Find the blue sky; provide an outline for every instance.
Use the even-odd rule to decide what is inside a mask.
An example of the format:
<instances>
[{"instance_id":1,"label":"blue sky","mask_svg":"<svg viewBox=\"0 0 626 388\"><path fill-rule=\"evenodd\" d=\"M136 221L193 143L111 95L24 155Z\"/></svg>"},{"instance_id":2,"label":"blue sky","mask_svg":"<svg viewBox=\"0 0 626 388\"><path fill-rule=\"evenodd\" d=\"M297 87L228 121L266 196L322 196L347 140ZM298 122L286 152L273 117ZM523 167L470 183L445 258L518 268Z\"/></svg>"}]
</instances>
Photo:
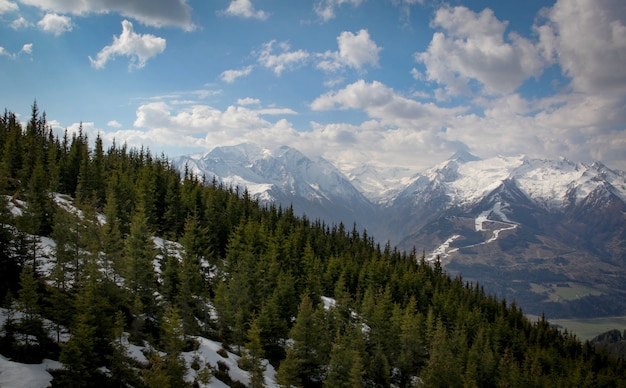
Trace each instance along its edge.
<instances>
[{"instance_id":1,"label":"blue sky","mask_svg":"<svg viewBox=\"0 0 626 388\"><path fill-rule=\"evenodd\" d=\"M208 151L217 146L252 142L270 148L285 144L299 149L309 156L324 156L346 171L366 163L381 168L399 166L418 172L463 149L482 157L524 154L531 157L552 158L561 156L586 163L597 159L615 168L626 169L626 3L622 0L541 0L517 1L483 0L326 0L298 1L223 0L0 0L0 108L8 108L26 121L35 98L55 130L77 131L79 122L92 139L99 133L106 141L145 146L171 156Z\"/></svg>"}]
</instances>

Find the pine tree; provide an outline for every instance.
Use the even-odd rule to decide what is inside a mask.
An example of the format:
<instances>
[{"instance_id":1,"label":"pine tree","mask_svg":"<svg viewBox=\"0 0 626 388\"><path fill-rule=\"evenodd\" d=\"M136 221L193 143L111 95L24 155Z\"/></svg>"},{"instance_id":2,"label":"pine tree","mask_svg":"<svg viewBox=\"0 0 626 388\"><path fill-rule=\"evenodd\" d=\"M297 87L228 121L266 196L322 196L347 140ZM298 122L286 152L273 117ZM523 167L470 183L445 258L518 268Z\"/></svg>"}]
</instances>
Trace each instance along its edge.
<instances>
[{"instance_id":1,"label":"pine tree","mask_svg":"<svg viewBox=\"0 0 626 388\"><path fill-rule=\"evenodd\" d=\"M8 292L16 293L18 288L18 281L21 270L21 266L14 252L16 237L13 229L9 223L12 218L7 208L8 202L6 197L0 195L0 301L4 301L5 297Z\"/></svg>"},{"instance_id":2,"label":"pine tree","mask_svg":"<svg viewBox=\"0 0 626 388\"><path fill-rule=\"evenodd\" d=\"M145 213L142 207L138 206L133 216L130 234L126 240L125 245L125 260L127 265L125 278L127 286L133 299L133 313L138 323L142 319L141 315L146 314L150 315L155 313L155 302L153 296L156 282L153 261L156 256L154 246L146 221Z\"/></svg>"},{"instance_id":3,"label":"pine tree","mask_svg":"<svg viewBox=\"0 0 626 388\"><path fill-rule=\"evenodd\" d=\"M186 370L186 365L184 360L181 355L183 349L185 345L185 333L182 321L176 307L167 306L162 322L162 328L161 341L163 350L166 354L164 359L165 371L168 377L169 386L174 387L181 387L186 385L184 378Z\"/></svg>"},{"instance_id":4,"label":"pine tree","mask_svg":"<svg viewBox=\"0 0 626 388\"><path fill-rule=\"evenodd\" d=\"M462 387L462 368L458 353L459 349L451 338L442 321L438 319L435 330L430 349L430 356L427 365L422 371L421 377L427 386L440 387Z\"/></svg>"},{"instance_id":5,"label":"pine tree","mask_svg":"<svg viewBox=\"0 0 626 388\"><path fill-rule=\"evenodd\" d=\"M248 341L245 345L242 357L239 362L243 369L248 370L251 374L249 387L256 388L265 387L264 373L266 368L264 364L264 352L261 343L261 330L254 318L250 324L247 336Z\"/></svg>"},{"instance_id":6,"label":"pine tree","mask_svg":"<svg viewBox=\"0 0 626 388\"><path fill-rule=\"evenodd\" d=\"M120 275L125 274L125 268L123 268L124 242L122 235L116 196L113 190L107 190L106 203L104 210L105 222L102 228L102 233L103 251L105 255L104 262L104 267L105 277L118 284Z\"/></svg>"},{"instance_id":7,"label":"pine tree","mask_svg":"<svg viewBox=\"0 0 626 388\"><path fill-rule=\"evenodd\" d=\"M80 219L77 215L67 211L61 207L57 207L54 214L54 222L51 236L55 243L54 267L51 274L55 287L63 291L69 290L71 282L76 282L78 278L78 274L80 270L80 242L82 230L80 223Z\"/></svg>"},{"instance_id":8,"label":"pine tree","mask_svg":"<svg viewBox=\"0 0 626 388\"><path fill-rule=\"evenodd\" d=\"M310 299L305 292L302 298L295 324L289 333L289 337L293 339L293 344L288 348L286 359L282 362L277 375L277 381L284 386L289 386L295 379L297 382L296 386L311 386L321 381L320 356L318 349L322 341L322 335L319 321L315 314L315 310ZM295 370L297 375L292 375Z\"/></svg>"},{"instance_id":9,"label":"pine tree","mask_svg":"<svg viewBox=\"0 0 626 388\"><path fill-rule=\"evenodd\" d=\"M422 366L426 359L426 348L424 328L424 319L422 315L417 313L416 300L412 298L405 310L401 327L400 340L400 348L398 360L398 369L400 373L400 385L405 386L409 383L412 377L416 375L417 370Z\"/></svg>"},{"instance_id":10,"label":"pine tree","mask_svg":"<svg viewBox=\"0 0 626 388\"><path fill-rule=\"evenodd\" d=\"M365 353L365 344L359 326L352 326L343 334L338 333L336 338L333 344L326 378L323 383L324 387L351 387L366 387L364 378L366 374L365 368L363 364L363 357Z\"/></svg>"},{"instance_id":11,"label":"pine tree","mask_svg":"<svg viewBox=\"0 0 626 388\"><path fill-rule=\"evenodd\" d=\"M24 338L26 347L30 345L30 341L31 336L39 337L43 332L43 323L40 312L38 285L34 272L31 266L25 265L20 275L20 283L21 287L19 291L17 302L18 307L23 314L19 324L20 331L25 334Z\"/></svg>"}]
</instances>

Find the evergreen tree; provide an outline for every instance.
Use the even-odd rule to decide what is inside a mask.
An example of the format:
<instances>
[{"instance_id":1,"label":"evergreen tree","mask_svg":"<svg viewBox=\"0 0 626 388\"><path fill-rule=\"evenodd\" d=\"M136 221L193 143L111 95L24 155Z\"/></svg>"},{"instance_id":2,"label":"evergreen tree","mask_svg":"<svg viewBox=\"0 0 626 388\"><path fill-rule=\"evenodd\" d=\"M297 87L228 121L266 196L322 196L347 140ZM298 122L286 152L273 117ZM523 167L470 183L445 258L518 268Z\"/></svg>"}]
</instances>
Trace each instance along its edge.
<instances>
[{"instance_id":1,"label":"evergreen tree","mask_svg":"<svg viewBox=\"0 0 626 388\"><path fill-rule=\"evenodd\" d=\"M249 371L251 375L250 380L250 387L255 388L265 387L264 373L266 368L264 364L264 352L261 343L261 329L258 325L255 318L251 323L247 335L248 342L245 344L245 348L243 352L242 357L239 361L240 366L245 370Z\"/></svg>"},{"instance_id":2,"label":"evergreen tree","mask_svg":"<svg viewBox=\"0 0 626 388\"><path fill-rule=\"evenodd\" d=\"M156 312L156 304L153 297L156 281L153 262L156 256L154 246L146 221L145 213L142 207L138 206L133 217L132 221L130 234L125 242L125 258L126 264L125 279L125 283L129 290L132 303L132 311L135 321L131 332L135 340L140 339L145 314L152 317Z\"/></svg>"},{"instance_id":3,"label":"evergreen tree","mask_svg":"<svg viewBox=\"0 0 626 388\"><path fill-rule=\"evenodd\" d=\"M295 324L289 333L289 337L293 340L293 344L288 347L286 359L281 364L278 371L277 382L283 386L288 386L297 380L296 386L302 386L307 387L317 385L321 380L321 369L320 356L318 349L323 339L320 330L320 323L315 314L315 310L310 299L306 293L302 297Z\"/></svg>"},{"instance_id":4,"label":"evergreen tree","mask_svg":"<svg viewBox=\"0 0 626 388\"><path fill-rule=\"evenodd\" d=\"M23 313L23 317L20 319L19 328L24 335L24 342L27 347L31 345L31 336L41 337L43 330L43 323L40 312L38 285L34 272L31 266L25 265L20 275L20 288L17 301L18 308Z\"/></svg>"},{"instance_id":5,"label":"evergreen tree","mask_svg":"<svg viewBox=\"0 0 626 388\"><path fill-rule=\"evenodd\" d=\"M19 275L21 272L21 266L15 254L15 245L16 237L13 229L9 223L12 218L7 208L8 202L5 197L0 195L0 301L4 301L8 291L14 294L17 292L19 283L18 284Z\"/></svg>"},{"instance_id":6,"label":"evergreen tree","mask_svg":"<svg viewBox=\"0 0 626 388\"><path fill-rule=\"evenodd\" d=\"M421 377L427 386L438 387L463 387L462 376L462 367L458 355L459 348L450 337L441 320L437 320L436 327L430 349L430 356L426 366Z\"/></svg>"},{"instance_id":7,"label":"evergreen tree","mask_svg":"<svg viewBox=\"0 0 626 388\"><path fill-rule=\"evenodd\" d=\"M180 387L188 385L184 382L184 377L186 370L186 365L184 360L181 355L183 349L185 345L185 333L182 320L175 307L168 306L162 321L162 330L161 339L162 347L165 353L164 363L168 381L168 386L173 387Z\"/></svg>"},{"instance_id":8,"label":"evergreen tree","mask_svg":"<svg viewBox=\"0 0 626 388\"><path fill-rule=\"evenodd\" d=\"M104 210L105 222L102 228L102 235L103 251L105 255L104 262L104 271L106 278L116 283L120 281L120 275L125 273L125 268L123 268L124 242L122 235L120 221L118 214L117 200L113 190L107 190L106 203Z\"/></svg>"},{"instance_id":9,"label":"evergreen tree","mask_svg":"<svg viewBox=\"0 0 626 388\"><path fill-rule=\"evenodd\" d=\"M56 209L54 215L54 223L51 237L56 243L54 251L54 266L52 272L52 279L55 286L62 291L66 291L70 289L70 284L77 281L80 268L81 235L82 231L80 219L77 215L69 212L59 206Z\"/></svg>"},{"instance_id":10,"label":"evergreen tree","mask_svg":"<svg viewBox=\"0 0 626 388\"><path fill-rule=\"evenodd\" d=\"M332 350L328 367L327 376L323 383L324 387L366 387L365 380L366 371L363 362L363 357L365 353L365 343L359 326L354 326L347 329L347 331L343 334L338 333L336 338L332 346Z\"/></svg>"}]
</instances>

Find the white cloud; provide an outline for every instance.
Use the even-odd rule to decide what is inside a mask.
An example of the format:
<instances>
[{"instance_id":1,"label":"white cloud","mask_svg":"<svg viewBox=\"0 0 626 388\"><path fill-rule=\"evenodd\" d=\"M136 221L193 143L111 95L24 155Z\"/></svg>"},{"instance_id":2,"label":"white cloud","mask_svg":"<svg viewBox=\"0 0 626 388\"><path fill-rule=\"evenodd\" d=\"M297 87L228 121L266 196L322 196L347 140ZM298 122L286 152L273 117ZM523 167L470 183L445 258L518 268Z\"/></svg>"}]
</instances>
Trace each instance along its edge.
<instances>
[{"instance_id":1,"label":"white cloud","mask_svg":"<svg viewBox=\"0 0 626 388\"><path fill-rule=\"evenodd\" d=\"M13 2L6 0L0 0L0 15L11 12L14 12L19 10L19 8L17 4Z\"/></svg>"},{"instance_id":2,"label":"white cloud","mask_svg":"<svg viewBox=\"0 0 626 388\"><path fill-rule=\"evenodd\" d=\"M20 54L24 54L31 55L32 53L32 48L33 44L32 43L28 43L23 45L20 51L16 53L14 53L7 51L4 47L0 46L0 56L4 56L9 58L12 59L16 59Z\"/></svg>"},{"instance_id":3,"label":"white cloud","mask_svg":"<svg viewBox=\"0 0 626 388\"><path fill-rule=\"evenodd\" d=\"M297 137L298 133L286 119L280 117L275 121L269 121L260 115L295 114L291 109L274 109L276 108L254 110L241 106L229 106L223 111L207 105L192 105L182 106L172 105L165 101L143 104L138 107L134 124L137 129L129 132L117 131L117 137L125 140L130 137L138 139L150 138L155 144L164 144L182 149L211 149L217 145L236 144L248 141L266 145L268 141L274 145L291 144L287 139Z\"/></svg>"},{"instance_id":4,"label":"white cloud","mask_svg":"<svg viewBox=\"0 0 626 388\"><path fill-rule=\"evenodd\" d=\"M227 70L221 73L220 78L224 81L228 83L232 83L239 78L244 77L250 75L253 68L252 66L248 66L244 68L237 70Z\"/></svg>"},{"instance_id":5,"label":"white cloud","mask_svg":"<svg viewBox=\"0 0 626 388\"><path fill-rule=\"evenodd\" d=\"M73 25L70 17L65 16L52 13L48 13L37 23L38 27L42 30L54 34L56 37L66 32L72 31Z\"/></svg>"},{"instance_id":6,"label":"white cloud","mask_svg":"<svg viewBox=\"0 0 626 388\"><path fill-rule=\"evenodd\" d=\"M349 4L357 8L362 2L362 0L317 0L314 6L314 10L319 17L324 21L327 21L336 17L335 9L344 4Z\"/></svg>"},{"instance_id":7,"label":"white cloud","mask_svg":"<svg viewBox=\"0 0 626 388\"><path fill-rule=\"evenodd\" d=\"M595 159L624 166L623 147L626 141L622 128L626 118L626 111L620 101L607 96L588 96L581 94L568 94L530 101L515 92L496 99L486 98L475 101L482 105L483 115L478 115L461 107L446 109L430 103L422 103L401 95L382 83L375 81L370 83L361 80L335 91L321 95L311 103L311 110L352 109L364 112L370 119L359 125L344 123L313 123L313 132L309 136L323 137L326 149L318 145L315 152L326 153L326 157L346 165L369 163L376 165L397 165L419 170L430 166L447 157L459 148L466 148L483 158L499 155L525 154L531 157L565 156L574 160L588 161ZM341 149L340 143L350 141L350 150Z\"/></svg>"},{"instance_id":8,"label":"white cloud","mask_svg":"<svg viewBox=\"0 0 626 388\"><path fill-rule=\"evenodd\" d=\"M280 42L278 43L274 40L273 40L264 44L262 49L258 55L258 60L260 64L267 68L272 69L277 76L280 76L283 71L287 69L292 69L305 63L308 59L310 55L309 53L303 50L289 51L290 48L288 42ZM276 44L281 52L277 54L272 53Z\"/></svg>"},{"instance_id":9,"label":"white cloud","mask_svg":"<svg viewBox=\"0 0 626 388\"><path fill-rule=\"evenodd\" d=\"M379 57L379 53L382 49L371 39L368 31L362 28L357 34L347 31L342 32L337 38L339 50L335 52L329 52L319 55L324 59L317 64L318 68L327 71L335 71L346 66L361 70L365 65L378 66Z\"/></svg>"},{"instance_id":10,"label":"white cloud","mask_svg":"<svg viewBox=\"0 0 626 388\"><path fill-rule=\"evenodd\" d=\"M17 30L25 28L32 26L32 23L31 23L24 18L24 17L21 16L11 22L10 27L15 30Z\"/></svg>"},{"instance_id":11,"label":"white cloud","mask_svg":"<svg viewBox=\"0 0 626 388\"><path fill-rule=\"evenodd\" d=\"M255 10L251 0L232 0L228 7L224 12L227 15L240 17L247 18L253 18L261 20L265 20L269 16L267 12L260 10Z\"/></svg>"},{"instance_id":12,"label":"white cloud","mask_svg":"<svg viewBox=\"0 0 626 388\"><path fill-rule=\"evenodd\" d=\"M245 98L241 98L237 100L237 104L240 105L259 105L261 100L249 97L247 97Z\"/></svg>"},{"instance_id":13,"label":"white cloud","mask_svg":"<svg viewBox=\"0 0 626 388\"><path fill-rule=\"evenodd\" d=\"M21 3L32 6L36 6L45 11L83 16L92 13L118 13L123 16L128 18L132 18L146 25L157 27L172 26L178 27L187 30L193 30L195 27L191 21L191 7L187 4L187 0L161 0L157 1L153 0L20 0Z\"/></svg>"},{"instance_id":14,"label":"white cloud","mask_svg":"<svg viewBox=\"0 0 626 388\"><path fill-rule=\"evenodd\" d=\"M134 32L132 23L125 19L122 23L123 31L119 37L115 36L112 45L106 46L97 54L96 59L89 57L90 62L95 68L100 69L104 67L109 60L121 55L130 57L129 69L139 69L145 66L147 60L163 52L166 47L166 40L162 38L149 34L138 34Z\"/></svg>"},{"instance_id":15,"label":"white cloud","mask_svg":"<svg viewBox=\"0 0 626 388\"><path fill-rule=\"evenodd\" d=\"M365 110L370 117L383 119L390 124L399 120L409 119L422 121L430 117L441 116L447 114L453 114L464 109L449 109L439 108L431 104L424 104L402 96L379 81L368 83L363 80L359 80L338 91L329 92L315 99L311 104L311 108L316 111L338 109L354 109Z\"/></svg>"},{"instance_id":16,"label":"white cloud","mask_svg":"<svg viewBox=\"0 0 626 388\"><path fill-rule=\"evenodd\" d=\"M572 79L571 83L576 91L592 93L617 93L623 95L626 89L626 28L626 3L621 0L596 1L592 0L560 0L551 8L546 10L544 14L548 23L536 27L544 54L547 59L558 62L564 74Z\"/></svg>"},{"instance_id":17,"label":"white cloud","mask_svg":"<svg viewBox=\"0 0 626 388\"><path fill-rule=\"evenodd\" d=\"M107 126L117 128L121 128L122 126L122 124L115 120L109 120L111 121L107 122Z\"/></svg>"},{"instance_id":18,"label":"white cloud","mask_svg":"<svg viewBox=\"0 0 626 388\"><path fill-rule=\"evenodd\" d=\"M33 43L26 43L28 44L24 44L20 52L22 52L26 54L32 54L32 49Z\"/></svg>"},{"instance_id":19,"label":"white cloud","mask_svg":"<svg viewBox=\"0 0 626 388\"><path fill-rule=\"evenodd\" d=\"M425 1L426 0L392 0L392 4L395 6L400 8L402 12L403 16L403 18L407 21L408 21L411 15L411 7L417 5L417 4L424 5Z\"/></svg>"},{"instance_id":20,"label":"white cloud","mask_svg":"<svg viewBox=\"0 0 626 388\"><path fill-rule=\"evenodd\" d=\"M474 79L481 84L484 92L491 94L502 94L514 92L528 77L537 77L542 73L545 63L535 45L527 39L515 33L509 33L505 42L504 35L509 23L498 20L490 9L486 9L479 13L462 6L452 8L447 6L437 10L432 26L442 28L445 32L436 32L433 36L427 51L415 53L415 59L425 65L427 79L443 85L449 94L466 94L470 92L469 82Z\"/></svg>"}]
</instances>

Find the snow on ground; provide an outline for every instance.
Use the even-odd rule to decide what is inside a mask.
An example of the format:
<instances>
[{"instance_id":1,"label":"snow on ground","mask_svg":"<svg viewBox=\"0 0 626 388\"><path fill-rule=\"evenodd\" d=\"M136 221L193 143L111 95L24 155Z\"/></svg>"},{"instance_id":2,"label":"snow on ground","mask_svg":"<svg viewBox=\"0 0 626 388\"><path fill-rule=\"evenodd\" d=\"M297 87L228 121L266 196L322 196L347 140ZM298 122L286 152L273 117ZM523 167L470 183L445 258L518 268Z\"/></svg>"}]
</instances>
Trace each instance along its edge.
<instances>
[{"instance_id":1,"label":"snow on ground","mask_svg":"<svg viewBox=\"0 0 626 388\"><path fill-rule=\"evenodd\" d=\"M45 359L42 364L25 364L11 361L0 354L0 388L46 388L52 380L52 376L46 369L58 369L64 366L57 361ZM201 337L191 337L200 344L197 350L181 353L188 368L187 381L193 382L196 377L197 372L189 366L196 360L202 369L207 362L212 368L218 369L218 360L228 366L230 378L234 381L238 381L246 385L250 383L250 373L241 369L236 362L241 358L232 352L227 352L227 357L223 357L217 353L222 347L221 343ZM126 354L133 359L146 365L148 361L144 352L149 348L129 343L127 332L122 338L121 343L126 349ZM264 359L265 368L265 382L267 387L277 387L276 378L276 370ZM229 387L224 382L212 377L208 385L199 384L202 387ZM1 318L6 314L0 314Z\"/></svg>"},{"instance_id":2,"label":"snow on ground","mask_svg":"<svg viewBox=\"0 0 626 388\"><path fill-rule=\"evenodd\" d=\"M221 343L201 337L193 337L200 345L197 350L190 352L183 353L183 356L189 366L195 357L199 358L200 365L208 363L216 369L218 361L220 361L229 367L229 374L233 381L239 381L247 386L250 382L250 376L249 372L240 369L237 363L240 357L228 351L226 359L217 353L222 347ZM266 368L265 375L265 382L267 387L278 387L275 378L276 372L272 365L271 366L267 360L263 360ZM228 386L213 377L208 386L213 387ZM190 371L195 373L192 368Z\"/></svg>"},{"instance_id":3,"label":"snow on ground","mask_svg":"<svg viewBox=\"0 0 626 388\"><path fill-rule=\"evenodd\" d=\"M23 211L22 209L27 205L23 201L15 199L11 196L5 196L8 202L7 207L12 215L15 217L19 217L23 215Z\"/></svg>"},{"instance_id":4,"label":"snow on ground","mask_svg":"<svg viewBox=\"0 0 626 388\"><path fill-rule=\"evenodd\" d=\"M43 388L49 386L53 376L46 370L61 368L62 365L57 361L45 359L41 364L24 364L11 361L0 355L0 387L5 388Z\"/></svg>"},{"instance_id":5,"label":"snow on ground","mask_svg":"<svg viewBox=\"0 0 626 388\"><path fill-rule=\"evenodd\" d=\"M492 209L481 212L475 219L475 230L478 231L483 231L483 223L488 220L488 216L491 214L492 210L490 210Z\"/></svg>"},{"instance_id":6,"label":"snow on ground","mask_svg":"<svg viewBox=\"0 0 626 388\"><path fill-rule=\"evenodd\" d=\"M455 240L461 237L460 235L453 235L433 251L430 255L425 258L426 261L431 263L436 261L437 257L444 258L448 257L450 253L456 252L459 248L455 248L451 250L448 250L451 243Z\"/></svg>"},{"instance_id":7,"label":"snow on ground","mask_svg":"<svg viewBox=\"0 0 626 388\"><path fill-rule=\"evenodd\" d=\"M324 305L325 310L328 310L336 306L336 301L334 298L323 296L321 296L321 299Z\"/></svg>"},{"instance_id":8,"label":"snow on ground","mask_svg":"<svg viewBox=\"0 0 626 388\"><path fill-rule=\"evenodd\" d=\"M462 236L458 235L454 235L446 240L446 241L434 250L430 255L426 257L426 261L430 262L434 262L438 256L443 259L462 248L468 248L488 244L497 240L501 232L517 228L520 225L509 220L503 210L504 207L501 202L496 202L492 208L481 212L474 220L475 232L486 231L484 224L489 223L494 226L500 226L491 230L492 234L491 237L486 240L479 243L452 249L449 249L451 243ZM493 215L497 215L500 220L495 220L488 218Z\"/></svg>"}]
</instances>

